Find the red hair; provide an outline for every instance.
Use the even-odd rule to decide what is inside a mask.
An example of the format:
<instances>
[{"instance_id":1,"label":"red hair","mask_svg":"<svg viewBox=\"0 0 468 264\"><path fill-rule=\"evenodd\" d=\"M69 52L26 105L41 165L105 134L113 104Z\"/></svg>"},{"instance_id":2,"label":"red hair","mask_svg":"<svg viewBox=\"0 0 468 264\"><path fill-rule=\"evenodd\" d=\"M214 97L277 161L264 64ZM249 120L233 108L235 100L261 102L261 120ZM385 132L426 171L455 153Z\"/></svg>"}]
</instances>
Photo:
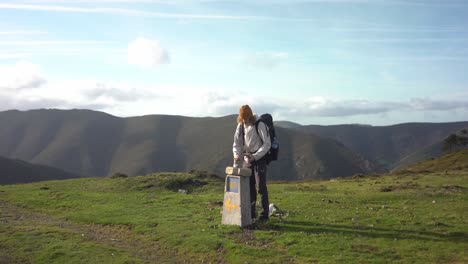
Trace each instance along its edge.
<instances>
[{"instance_id":1,"label":"red hair","mask_svg":"<svg viewBox=\"0 0 468 264\"><path fill-rule=\"evenodd\" d=\"M251 109L249 106L250 105L244 105L240 107L239 114L237 118L237 122L240 123L244 122L245 123L250 124L254 124L255 122L255 118Z\"/></svg>"}]
</instances>

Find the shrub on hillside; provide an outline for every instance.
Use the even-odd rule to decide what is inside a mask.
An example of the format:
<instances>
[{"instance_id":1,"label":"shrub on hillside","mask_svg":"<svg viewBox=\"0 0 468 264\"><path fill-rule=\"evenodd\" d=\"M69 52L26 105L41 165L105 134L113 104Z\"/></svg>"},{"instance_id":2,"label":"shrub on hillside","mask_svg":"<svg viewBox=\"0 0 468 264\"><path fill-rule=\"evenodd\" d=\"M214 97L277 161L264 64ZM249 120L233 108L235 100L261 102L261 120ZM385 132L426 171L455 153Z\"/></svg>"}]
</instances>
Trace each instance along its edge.
<instances>
[{"instance_id":1,"label":"shrub on hillside","mask_svg":"<svg viewBox=\"0 0 468 264\"><path fill-rule=\"evenodd\" d=\"M189 173L196 176L198 178L204 178L202 179L212 178L219 179L223 177L217 176L219 175L212 173L207 172L209 171L199 170L190 170Z\"/></svg>"},{"instance_id":2,"label":"shrub on hillside","mask_svg":"<svg viewBox=\"0 0 468 264\"><path fill-rule=\"evenodd\" d=\"M171 190L176 191L180 189L192 189L195 187L199 187L207 184L207 182L203 181L193 178L183 178L176 177L172 178L165 179L161 182L161 186L167 189Z\"/></svg>"},{"instance_id":3,"label":"shrub on hillside","mask_svg":"<svg viewBox=\"0 0 468 264\"><path fill-rule=\"evenodd\" d=\"M127 175L126 174L117 172L118 173L115 173L109 178L113 179L122 178L126 178L129 176Z\"/></svg>"},{"instance_id":4,"label":"shrub on hillside","mask_svg":"<svg viewBox=\"0 0 468 264\"><path fill-rule=\"evenodd\" d=\"M451 151L454 149L464 148L468 146L468 131L464 129L456 133L450 135L446 138L444 139L442 147L444 151Z\"/></svg>"}]
</instances>

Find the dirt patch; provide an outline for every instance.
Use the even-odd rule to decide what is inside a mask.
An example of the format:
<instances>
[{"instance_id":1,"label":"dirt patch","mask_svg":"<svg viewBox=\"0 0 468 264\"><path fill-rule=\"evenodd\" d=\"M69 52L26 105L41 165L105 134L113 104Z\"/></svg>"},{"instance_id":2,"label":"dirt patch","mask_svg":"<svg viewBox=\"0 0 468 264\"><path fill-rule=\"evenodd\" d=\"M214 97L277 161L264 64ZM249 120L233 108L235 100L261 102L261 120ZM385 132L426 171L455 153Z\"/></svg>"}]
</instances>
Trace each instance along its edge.
<instances>
[{"instance_id":1,"label":"dirt patch","mask_svg":"<svg viewBox=\"0 0 468 264\"><path fill-rule=\"evenodd\" d=\"M411 182L405 182L407 183L403 183L397 186L396 185L396 190L400 190L413 189L419 189L420 187L421 186L417 183Z\"/></svg>"},{"instance_id":2,"label":"dirt patch","mask_svg":"<svg viewBox=\"0 0 468 264\"><path fill-rule=\"evenodd\" d=\"M294 186L289 186L285 188L285 191L298 192L298 191L303 192L323 192L327 191L327 187L323 185L310 185L302 184L298 184Z\"/></svg>"},{"instance_id":3,"label":"dirt patch","mask_svg":"<svg viewBox=\"0 0 468 264\"><path fill-rule=\"evenodd\" d=\"M244 229L243 229L241 234L240 232L240 236L237 240L237 242L242 243L248 244L252 244L251 242L256 240L256 239L255 235L253 231L249 229Z\"/></svg>"},{"instance_id":4,"label":"dirt patch","mask_svg":"<svg viewBox=\"0 0 468 264\"><path fill-rule=\"evenodd\" d=\"M420 189L420 185L418 183L410 182L406 182L401 184L396 185L386 186L381 187L380 190L382 192L387 192L403 190L416 189Z\"/></svg>"},{"instance_id":5,"label":"dirt patch","mask_svg":"<svg viewBox=\"0 0 468 264\"><path fill-rule=\"evenodd\" d=\"M355 174L350 177L352 179L360 179L365 178L365 175L363 174Z\"/></svg>"},{"instance_id":6,"label":"dirt patch","mask_svg":"<svg viewBox=\"0 0 468 264\"><path fill-rule=\"evenodd\" d=\"M374 252L374 253L379 251L378 248L372 246L366 245L353 245L352 248L354 250L362 252Z\"/></svg>"},{"instance_id":7,"label":"dirt patch","mask_svg":"<svg viewBox=\"0 0 468 264\"><path fill-rule=\"evenodd\" d=\"M84 225L89 232L85 234L93 239L91 240L104 241L125 242L138 239L136 235L133 232L131 226L121 225L107 225L94 224L90 225Z\"/></svg>"},{"instance_id":8,"label":"dirt patch","mask_svg":"<svg viewBox=\"0 0 468 264\"><path fill-rule=\"evenodd\" d=\"M236 242L250 246L265 248L269 247L269 242L265 240L261 240L257 239L252 229L243 229L242 233L240 235L236 240Z\"/></svg>"},{"instance_id":9,"label":"dirt patch","mask_svg":"<svg viewBox=\"0 0 468 264\"><path fill-rule=\"evenodd\" d=\"M443 184L442 189L444 192L453 193L459 193L464 192L468 189L466 188L461 186L453 185L444 185Z\"/></svg>"},{"instance_id":10,"label":"dirt patch","mask_svg":"<svg viewBox=\"0 0 468 264\"><path fill-rule=\"evenodd\" d=\"M444 223L440 222L434 222L433 226L434 225L436 227L448 227L448 225Z\"/></svg>"},{"instance_id":11,"label":"dirt patch","mask_svg":"<svg viewBox=\"0 0 468 264\"><path fill-rule=\"evenodd\" d=\"M394 186L383 186L385 187L381 187L380 190L382 192L390 192L394 190L393 187Z\"/></svg>"},{"instance_id":12,"label":"dirt patch","mask_svg":"<svg viewBox=\"0 0 468 264\"><path fill-rule=\"evenodd\" d=\"M268 247L269 243L268 241L262 240L258 240L255 235L254 232L254 228L253 226L250 228L243 228L241 232L234 231L232 232L227 233L226 236L230 237L237 243L255 247Z\"/></svg>"},{"instance_id":13,"label":"dirt patch","mask_svg":"<svg viewBox=\"0 0 468 264\"><path fill-rule=\"evenodd\" d=\"M207 207L211 209L215 208L219 208L223 206L223 202L221 201L210 201L212 202L208 202Z\"/></svg>"}]
</instances>

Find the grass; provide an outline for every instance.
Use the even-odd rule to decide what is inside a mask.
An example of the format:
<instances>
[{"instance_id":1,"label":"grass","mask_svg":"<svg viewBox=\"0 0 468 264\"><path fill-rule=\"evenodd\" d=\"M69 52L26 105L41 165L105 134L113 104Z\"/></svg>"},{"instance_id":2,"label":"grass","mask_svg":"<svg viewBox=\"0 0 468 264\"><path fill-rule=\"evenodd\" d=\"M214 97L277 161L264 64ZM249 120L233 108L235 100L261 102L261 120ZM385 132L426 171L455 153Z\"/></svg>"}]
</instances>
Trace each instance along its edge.
<instances>
[{"instance_id":1,"label":"grass","mask_svg":"<svg viewBox=\"0 0 468 264\"><path fill-rule=\"evenodd\" d=\"M281 209L267 224L258 224L251 229L220 225L223 197L223 181L203 174L165 173L125 178L91 178L0 186L0 263L165 263L169 262L210 263L391 263L468 263L468 171L455 171L358 177L336 180L298 183L269 183L270 201Z\"/></svg>"},{"instance_id":2,"label":"grass","mask_svg":"<svg viewBox=\"0 0 468 264\"><path fill-rule=\"evenodd\" d=\"M395 173L399 174L416 173L438 172L453 171L468 171L468 147L463 149L447 153L441 157L437 158L433 158L428 160L422 161L405 168L396 171Z\"/></svg>"}]
</instances>

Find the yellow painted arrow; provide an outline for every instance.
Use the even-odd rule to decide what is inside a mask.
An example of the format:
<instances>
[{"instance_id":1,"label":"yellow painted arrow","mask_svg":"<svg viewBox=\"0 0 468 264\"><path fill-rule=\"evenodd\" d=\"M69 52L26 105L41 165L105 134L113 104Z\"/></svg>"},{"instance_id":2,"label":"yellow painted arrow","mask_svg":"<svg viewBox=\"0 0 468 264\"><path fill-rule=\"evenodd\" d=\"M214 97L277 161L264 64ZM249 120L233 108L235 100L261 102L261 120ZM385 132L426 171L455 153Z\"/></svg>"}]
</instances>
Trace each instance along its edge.
<instances>
[{"instance_id":1,"label":"yellow painted arrow","mask_svg":"<svg viewBox=\"0 0 468 264\"><path fill-rule=\"evenodd\" d=\"M226 209L229 211L233 210L231 209L235 209L239 210L240 209L239 205L231 204L231 199L228 199L225 203Z\"/></svg>"}]
</instances>

